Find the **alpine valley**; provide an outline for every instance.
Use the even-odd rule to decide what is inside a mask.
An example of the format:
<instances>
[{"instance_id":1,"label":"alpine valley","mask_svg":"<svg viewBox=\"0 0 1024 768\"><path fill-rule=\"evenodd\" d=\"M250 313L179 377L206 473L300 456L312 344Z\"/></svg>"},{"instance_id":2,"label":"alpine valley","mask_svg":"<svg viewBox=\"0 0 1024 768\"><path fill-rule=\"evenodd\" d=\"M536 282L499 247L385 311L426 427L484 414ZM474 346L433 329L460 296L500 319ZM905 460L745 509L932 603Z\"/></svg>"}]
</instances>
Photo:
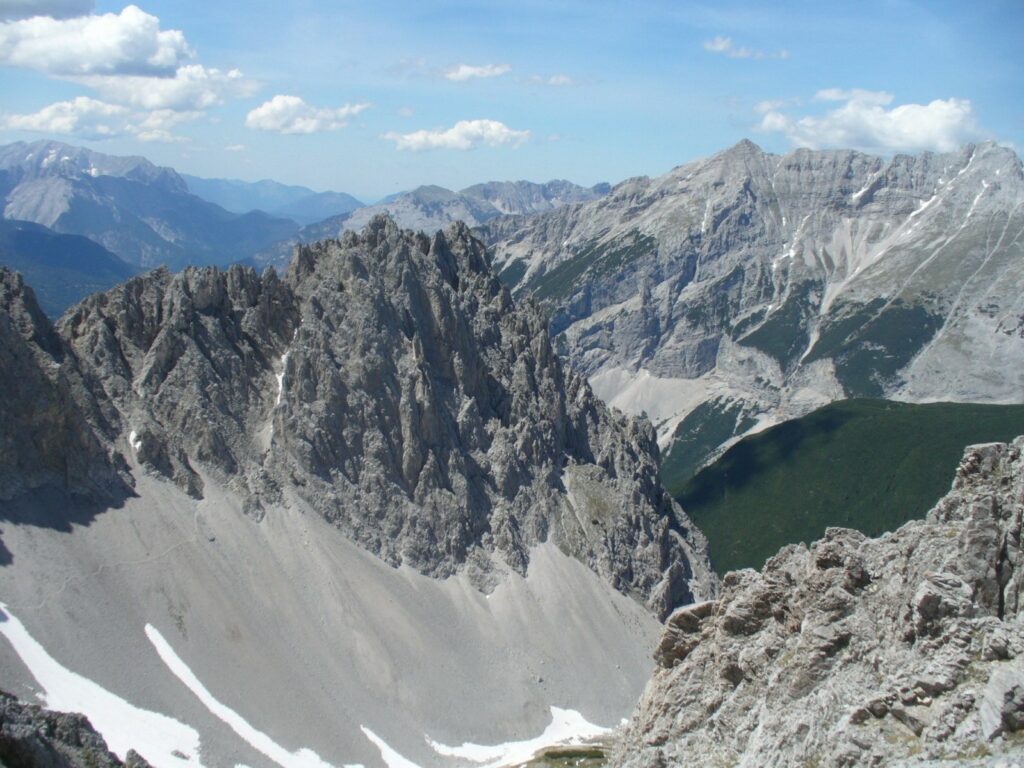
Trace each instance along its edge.
<instances>
[{"instance_id":1,"label":"alpine valley","mask_svg":"<svg viewBox=\"0 0 1024 768\"><path fill-rule=\"evenodd\" d=\"M961 457L924 506L873 535L828 526L819 542L788 541L763 567L716 575L705 536L670 493L692 478L745 436L848 398L985 404L950 420L1001 420L997 406L1024 402L1024 172L1014 151L988 142L950 153L883 158L837 150L769 154L747 141L662 176L586 188L568 183L490 182L455 191L425 186L366 207L345 194L277 184L184 178L171 169L50 142L0 148L5 215L0 295L0 690L0 761L7 765L297 768L556 765L672 766L996 765L1020 757L1024 722L1023 437L952 449ZM758 538L757 517L733 509L715 535ZM881 412L872 430L909 408L852 402L831 407ZM771 508L796 517L804 512L784 499ZM23 273L52 283L36 294ZM778 465L799 447L783 440Z\"/></svg>"}]
</instances>

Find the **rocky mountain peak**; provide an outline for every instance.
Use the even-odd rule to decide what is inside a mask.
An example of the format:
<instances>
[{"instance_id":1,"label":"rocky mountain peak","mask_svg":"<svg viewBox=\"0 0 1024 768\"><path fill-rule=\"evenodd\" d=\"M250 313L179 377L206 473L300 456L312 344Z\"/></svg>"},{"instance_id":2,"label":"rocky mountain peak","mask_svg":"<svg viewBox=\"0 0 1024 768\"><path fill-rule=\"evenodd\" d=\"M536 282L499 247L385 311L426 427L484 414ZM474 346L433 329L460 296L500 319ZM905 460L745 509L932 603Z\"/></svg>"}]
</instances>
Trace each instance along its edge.
<instances>
[{"instance_id":1,"label":"rocky mountain peak","mask_svg":"<svg viewBox=\"0 0 1024 768\"><path fill-rule=\"evenodd\" d=\"M60 357L61 347L50 322L40 308L33 291L24 281L20 274L0 265L0 308L12 328L27 342L37 345L45 352L55 357Z\"/></svg>"},{"instance_id":2,"label":"rocky mountain peak","mask_svg":"<svg viewBox=\"0 0 1024 768\"><path fill-rule=\"evenodd\" d=\"M723 158L760 158L765 154L762 148L749 139L744 138L731 147L717 154L717 156Z\"/></svg>"},{"instance_id":3,"label":"rocky mountain peak","mask_svg":"<svg viewBox=\"0 0 1024 768\"><path fill-rule=\"evenodd\" d=\"M394 565L406 564L438 578L466 568L484 589L506 568L525 573L533 544L551 540L659 614L714 590L703 538L657 482L658 448L650 425L611 412L595 398L585 380L564 367L552 347L543 313L529 300L518 306L490 269L486 247L460 222L431 237L401 229L388 217L378 216L361 232L298 248L285 278L239 266L151 272L84 301L67 313L56 328L57 342L82 380L65 411L74 413L108 452L135 468L167 478L198 498L211 480L239 495L246 512L259 520L280 504L308 504L361 545Z\"/></svg>"},{"instance_id":4,"label":"rocky mountain peak","mask_svg":"<svg viewBox=\"0 0 1024 768\"><path fill-rule=\"evenodd\" d=\"M483 571L507 566L525 571L530 544L552 539L627 590L661 605L687 598L689 579L705 579L684 567L667 575L672 563L691 559L683 551L704 546L656 480L657 450L651 429L610 413L594 397L585 381L562 366L550 343L543 314L529 301L518 307L490 269L487 251L461 222L431 237L399 229L389 217L374 217L363 232L298 249L287 279L301 302L302 323L288 350L271 456L302 475L324 513L390 562L407 563L434 575L448 575L468 560ZM624 548L660 564L653 569L628 566L613 551ZM639 503L645 521L640 532L620 514ZM365 508L384 509L386 537L380 524L353 512Z\"/></svg>"},{"instance_id":5,"label":"rocky mountain peak","mask_svg":"<svg viewBox=\"0 0 1024 768\"><path fill-rule=\"evenodd\" d=\"M840 397L894 397L900 399L1016 402L1024 386L1017 367L1004 362L1020 357L1021 296L1020 239L1024 178L1015 152L991 143L969 145L956 152L882 158L850 150L796 150L779 157L742 142L725 152L679 167L657 179L623 181L605 198L518 221L484 225L479 232L494 248L496 262L518 295L532 295L547 304L560 347L610 403L652 416L665 445L706 429L694 442L719 446L756 424L799 416Z\"/></svg>"},{"instance_id":6,"label":"rocky mountain peak","mask_svg":"<svg viewBox=\"0 0 1024 768\"><path fill-rule=\"evenodd\" d=\"M4 392L5 406L0 412L0 498L9 499L18 494L45 485L54 486L70 493L108 498L123 492L125 480L121 464L102 442L102 431L106 424L104 411L94 400L89 381L84 377L66 344L40 309L30 288L18 274L0 267L0 388Z\"/></svg>"}]
</instances>

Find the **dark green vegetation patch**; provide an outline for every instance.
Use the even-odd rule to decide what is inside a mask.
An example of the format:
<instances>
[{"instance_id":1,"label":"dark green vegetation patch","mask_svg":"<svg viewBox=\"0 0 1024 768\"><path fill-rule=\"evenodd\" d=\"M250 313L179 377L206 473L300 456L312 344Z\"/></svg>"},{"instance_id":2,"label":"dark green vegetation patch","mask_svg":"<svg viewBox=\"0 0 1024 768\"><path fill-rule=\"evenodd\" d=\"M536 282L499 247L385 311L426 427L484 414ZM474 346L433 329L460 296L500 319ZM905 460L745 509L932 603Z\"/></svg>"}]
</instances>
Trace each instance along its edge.
<instances>
[{"instance_id":1,"label":"dark green vegetation patch","mask_svg":"<svg viewBox=\"0 0 1024 768\"><path fill-rule=\"evenodd\" d=\"M139 270L123 261L102 246L82 236L57 233L41 225L17 220L0 220L0 264L19 272L32 287L42 310L53 319L60 316L67 308L93 293L106 290L136 274Z\"/></svg>"},{"instance_id":2,"label":"dark green vegetation patch","mask_svg":"<svg viewBox=\"0 0 1024 768\"><path fill-rule=\"evenodd\" d=\"M525 764L525 768L599 768L607 764L607 758L605 748L599 745L588 745L573 747L553 747L544 750L529 762Z\"/></svg>"},{"instance_id":3,"label":"dark green vegetation patch","mask_svg":"<svg viewBox=\"0 0 1024 768\"><path fill-rule=\"evenodd\" d=\"M943 325L943 317L918 304L909 305L897 299L889 303L882 299L877 299L822 330L819 339L808 356L808 362L827 357L835 358L836 375L848 396L855 397L880 397L884 392L884 387L934 336Z\"/></svg>"},{"instance_id":4,"label":"dark green vegetation patch","mask_svg":"<svg viewBox=\"0 0 1024 768\"><path fill-rule=\"evenodd\" d=\"M510 290L514 289L522 279L526 273L528 266L527 262L522 259L515 259L504 267L498 275L500 281Z\"/></svg>"},{"instance_id":5,"label":"dark green vegetation patch","mask_svg":"<svg viewBox=\"0 0 1024 768\"><path fill-rule=\"evenodd\" d=\"M666 490L675 497L682 493L686 483L713 452L726 441L752 427L756 419L746 413L742 403L717 398L700 404L681 421L673 434L671 449L665 457L661 469L661 478Z\"/></svg>"},{"instance_id":6,"label":"dark green vegetation patch","mask_svg":"<svg viewBox=\"0 0 1024 768\"><path fill-rule=\"evenodd\" d=\"M653 237L634 231L611 242L592 241L581 249L577 254L530 282L527 287L533 297L539 301L565 299L580 283L580 278L585 274L591 282L616 271L631 261L654 252L657 248L657 242Z\"/></svg>"},{"instance_id":7,"label":"dark green vegetation patch","mask_svg":"<svg viewBox=\"0 0 1024 768\"><path fill-rule=\"evenodd\" d=\"M819 282L805 281L793 287L781 306L767 317L761 325L739 340L742 344L756 348L777 360L783 369L791 369L806 348L809 341L808 331L808 316L816 313L820 298L814 295L822 290Z\"/></svg>"},{"instance_id":8,"label":"dark green vegetation patch","mask_svg":"<svg viewBox=\"0 0 1024 768\"><path fill-rule=\"evenodd\" d=\"M987 405L944 403L919 405L876 400L849 400L830 404L800 419L790 421L743 439L689 481L673 476L668 461L662 470L663 481L709 539L712 562L719 573L745 567L758 568L784 544L814 541L830 526L852 527L874 537L924 515L949 489L964 447L973 443L1008 441L1024 432L1024 405Z\"/></svg>"}]
</instances>

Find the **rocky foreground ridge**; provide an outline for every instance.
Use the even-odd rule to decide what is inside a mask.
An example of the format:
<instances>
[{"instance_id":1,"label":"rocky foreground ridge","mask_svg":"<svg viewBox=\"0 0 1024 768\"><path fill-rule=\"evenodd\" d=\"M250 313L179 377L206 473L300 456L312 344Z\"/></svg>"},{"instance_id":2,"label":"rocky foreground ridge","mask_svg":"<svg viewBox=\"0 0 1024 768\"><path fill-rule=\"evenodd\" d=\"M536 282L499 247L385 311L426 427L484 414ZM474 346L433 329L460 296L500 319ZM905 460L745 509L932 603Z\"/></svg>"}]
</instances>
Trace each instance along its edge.
<instances>
[{"instance_id":1,"label":"rocky foreground ridge","mask_svg":"<svg viewBox=\"0 0 1024 768\"><path fill-rule=\"evenodd\" d=\"M759 572L744 570L726 575L719 600L684 607L671 614L656 655L658 667L625 734L615 763L632 768L688 764L756 766L833 766L945 764L982 765L1004 753L1024 754L1024 559L1021 538L1024 511L1024 437L1009 444L984 444L967 449L951 490L927 516L875 540L848 529L832 529L813 546L787 546Z\"/></svg>"},{"instance_id":2,"label":"rocky foreground ridge","mask_svg":"<svg viewBox=\"0 0 1024 768\"><path fill-rule=\"evenodd\" d=\"M491 271L484 246L459 224L431 237L402 230L382 216L360 233L298 249L285 278L240 267L155 271L81 302L53 326L39 311L30 289L15 274L0 271L0 376L9 395L0 414L6 442L0 446L0 491L6 498L47 484L111 503L133 493L133 467L162 476L199 498L209 480L234 490L256 520L296 494L358 543L393 565L406 564L439 578L465 568L485 590L506 569L525 572L532 544L552 540L625 593L635 595L659 615L714 590L703 538L657 482L658 448L650 425L613 413L595 398L585 380L563 366L551 346L544 317L530 301L516 305Z\"/></svg>"},{"instance_id":3,"label":"rocky foreground ridge","mask_svg":"<svg viewBox=\"0 0 1024 768\"><path fill-rule=\"evenodd\" d=\"M124 762L107 749L107 744L84 716L47 710L37 705L24 703L5 693L0 692L0 764L9 768L123 768L150 768L150 764L133 751L129 751Z\"/></svg>"}]
</instances>

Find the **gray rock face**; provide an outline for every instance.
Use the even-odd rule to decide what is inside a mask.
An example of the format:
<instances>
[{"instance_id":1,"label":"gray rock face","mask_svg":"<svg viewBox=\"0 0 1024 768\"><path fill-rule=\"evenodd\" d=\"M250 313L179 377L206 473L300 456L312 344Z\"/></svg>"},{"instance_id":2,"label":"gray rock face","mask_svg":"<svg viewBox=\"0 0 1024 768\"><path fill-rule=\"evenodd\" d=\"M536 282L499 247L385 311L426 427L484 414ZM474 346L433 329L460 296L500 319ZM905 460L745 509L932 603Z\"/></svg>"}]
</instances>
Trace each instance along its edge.
<instances>
[{"instance_id":1,"label":"gray rock face","mask_svg":"<svg viewBox=\"0 0 1024 768\"><path fill-rule=\"evenodd\" d=\"M850 530L833 529L812 546L787 546L758 573L748 569L726 575L719 600L680 608L669 617L656 657L658 667L626 731L615 764L628 766L703 765L833 766L919 764L943 760L964 761L1011 752L1021 755L1020 731L1024 723L1024 576L1021 534L1024 515L1024 437L1012 443L975 446L967 449L951 491L926 517L875 540Z\"/></svg>"},{"instance_id":2,"label":"gray rock face","mask_svg":"<svg viewBox=\"0 0 1024 768\"><path fill-rule=\"evenodd\" d=\"M64 316L55 332L41 317L38 331L90 385L75 410L110 452L171 479L197 498L203 494L204 476L239 493L252 517L296 493L356 542L385 559L441 578L466 567L484 589L506 568L525 572L530 545L550 540L659 614L714 591L702 536L657 482L658 451L651 426L611 412L595 398L585 380L564 368L550 344L545 319L531 302L517 307L491 271L484 247L460 224L430 238L401 230L388 218L376 218L362 234L299 249L286 279L240 267L150 273L83 302Z\"/></svg>"},{"instance_id":3,"label":"gray rock face","mask_svg":"<svg viewBox=\"0 0 1024 768\"><path fill-rule=\"evenodd\" d=\"M610 191L609 184L599 184L588 189L564 180L554 180L542 185L524 181L510 182L490 182L474 185L461 191L463 195L487 202L503 215L519 216L550 211L565 205L599 199Z\"/></svg>"},{"instance_id":4,"label":"gray rock face","mask_svg":"<svg viewBox=\"0 0 1024 768\"><path fill-rule=\"evenodd\" d=\"M560 347L605 400L632 412L647 411L667 444L680 421L703 404L721 414L743 410L745 422L763 423L794 417L842 396L879 396L916 401L943 400L1018 402L1024 395L1022 359L1024 183L1020 160L1013 151L986 143L946 155L897 156L888 161L850 151L795 151L780 158L744 141L726 152L680 167L659 178L626 180L599 200L524 219L495 221L480 228L508 282L548 305Z\"/></svg>"},{"instance_id":5,"label":"gray rock face","mask_svg":"<svg viewBox=\"0 0 1024 768\"><path fill-rule=\"evenodd\" d=\"M82 235L94 240L130 264L149 267L165 263L175 268L194 263L225 263L246 258L266 246L291 235L298 227L293 221L274 218L258 211L239 216L189 194L185 181L172 169L155 166L141 157L115 157L56 142L41 141L28 144L20 142L0 147L0 195L3 199L3 218L36 222L61 233Z\"/></svg>"},{"instance_id":6,"label":"gray rock face","mask_svg":"<svg viewBox=\"0 0 1024 768\"><path fill-rule=\"evenodd\" d=\"M104 498L115 497L124 491L127 474L125 465L105 443L103 433L108 415L95 399L89 383L63 341L40 309L31 290L16 273L0 267L0 389L4 394L4 405L0 412L0 498L8 498L36 487L52 485L80 494Z\"/></svg>"},{"instance_id":7,"label":"gray rock face","mask_svg":"<svg viewBox=\"0 0 1024 768\"><path fill-rule=\"evenodd\" d=\"M54 712L35 705L23 703L8 694L0 692L0 763L8 768L130 768L149 768L149 763L130 750L124 762L107 749L105 742L83 715Z\"/></svg>"}]
</instances>

